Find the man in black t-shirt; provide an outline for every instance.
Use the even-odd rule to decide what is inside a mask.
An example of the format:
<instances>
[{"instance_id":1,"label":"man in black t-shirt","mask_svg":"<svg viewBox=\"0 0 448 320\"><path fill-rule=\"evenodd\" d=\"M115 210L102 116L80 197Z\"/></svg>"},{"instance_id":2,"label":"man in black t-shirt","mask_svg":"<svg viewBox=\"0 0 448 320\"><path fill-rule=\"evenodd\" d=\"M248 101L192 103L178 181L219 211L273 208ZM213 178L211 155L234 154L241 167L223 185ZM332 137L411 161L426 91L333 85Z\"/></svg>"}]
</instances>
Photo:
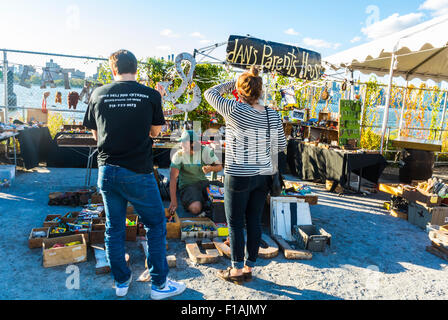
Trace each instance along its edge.
<instances>
[{"instance_id":1,"label":"man in black t-shirt","mask_svg":"<svg viewBox=\"0 0 448 320\"><path fill-rule=\"evenodd\" d=\"M137 61L134 55L126 50L119 50L111 55L109 62L115 81L97 89L92 93L84 120L84 125L92 131L98 147L98 185L105 205L106 221L105 243L107 256L115 282L117 297L126 295L132 279L131 271L127 266L125 259L126 211L128 201L133 205L146 229L148 245L147 262L152 281L151 292L151 299L162 299L182 293L185 289L185 284L167 279L168 269L166 258L166 219L163 205L153 172L152 138L157 136L165 122L161 105L163 90L158 84L157 91L136 82Z\"/></svg>"}]
</instances>

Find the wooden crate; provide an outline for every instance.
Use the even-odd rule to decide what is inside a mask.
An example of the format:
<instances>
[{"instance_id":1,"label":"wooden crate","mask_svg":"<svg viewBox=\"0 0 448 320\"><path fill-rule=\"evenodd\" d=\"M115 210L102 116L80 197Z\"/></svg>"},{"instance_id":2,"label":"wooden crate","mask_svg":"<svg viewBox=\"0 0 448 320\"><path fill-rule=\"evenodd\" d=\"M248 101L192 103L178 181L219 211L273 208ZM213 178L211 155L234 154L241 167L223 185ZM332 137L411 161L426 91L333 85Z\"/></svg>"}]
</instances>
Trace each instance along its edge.
<instances>
[{"instance_id":1,"label":"wooden crate","mask_svg":"<svg viewBox=\"0 0 448 320\"><path fill-rule=\"evenodd\" d=\"M79 212L68 212L63 217L62 215L61 220L66 223L72 223L78 218L79 214Z\"/></svg>"},{"instance_id":2,"label":"wooden crate","mask_svg":"<svg viewBox=\"0 0 448 320\"><path fill-rule=\"evenodd\" d=\"M166 224L167 235L166 238L171 239L177 239L181 238L181 222L178 216L177 212L175 212L174 215L174 222L170 222ZM169 214L168 209L165 208L165 214L168 218Z\"/></svg>"},{"instance_id":3,"label":"wooden crate","mask_svg":"<svg viewBox=\"0 0 448 320\"><path fill-rule=\"evenodd\" d=\"M218 236L218 234L217 227L213 221L208 218L181 218L180 220L181 234L181 239L183 240L189 238L206 238L213 239L213 238ZM216 230L214 231L189 231L191 232L182 231L182 227L183 228L187 226L194 225L196 224L201 224L212 227Z\"/></svg>"},{"instance_id":4,"label":"wooden crate","mask_svg":"<svg viewBox=\"0 0 448 320\"><path fill-rule=\"evenodd\" d=\"M51 215L47 215L43 223L43 226L46 227L56 226L60 223L58 222L52 222L52 220L58 217L58 218L62 218L63 217L59 214L49 214Z\"/></svg>"},{"instance_id":5,"label":"wooden crate","mask_svg":"<svg viewBox=\"0 0 448 320\"><path fill-rule=\"evenodd\" d=\"M129 214L131 215L127 215L126 218L132 221L136 221L135 226L126 226L126 241L136 241L137 236L138 222L138 215L134 214Z\"/></svg>"},{"instance_id":6,"label":"wooden crate","mask_svg":"<svg viewBox=\"0 0 448 320\"><path fill-rule=\"evenodd\" d=\"M42 248L43 239L49 238L48 237L49 227L45 227L41 228L33 228L30 233L29 239L28 240L28 244L29 248L33 249L34 248ZM46 232L46 237L42 238L34 238L32 233L37 231L42 231Z\"/></svg>"},{"instance_id":7,"label":"wooden crate","mask_svg":"<svg viewBox=\"0 0 448 320\"><path fill-rule=\"evenodd\" d=\"M406 220L408 220L408 214L397 210L395 209L391 209L390 211L390 215L394 217Z\"/></svg>"},{"instance_id":8,"label":"wooden crate","mask_svg":"<svg viewBox=\"0 0 448 320\"><path fill-rule=\"evenodd\" d=\"M47 239L44 239L42 246L43 250L43 265L45 268L50 267L77 263L87 261L87 246L86 241L84 235L72 235L70 236ZM80 240L81 244L72 246L52 249L52 246L57 243L65 244L69 243Z\"/></svg>"}]
</instances>

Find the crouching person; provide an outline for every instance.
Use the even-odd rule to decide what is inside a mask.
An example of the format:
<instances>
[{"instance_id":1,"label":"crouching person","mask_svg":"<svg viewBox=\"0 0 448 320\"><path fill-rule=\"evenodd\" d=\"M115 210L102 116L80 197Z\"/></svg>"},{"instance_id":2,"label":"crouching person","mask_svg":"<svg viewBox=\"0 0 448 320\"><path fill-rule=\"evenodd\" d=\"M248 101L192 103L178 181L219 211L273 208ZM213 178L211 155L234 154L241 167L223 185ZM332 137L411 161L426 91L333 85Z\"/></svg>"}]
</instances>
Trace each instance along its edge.
<instances>
[{"instance_id":1,"label":"crouching person","mask_svg":"<svg viewBox=\"0 0 448 320\"><path fill-rule=\"evenodd\" d=\"M203 210L207 200L207 187L211 184L217 185L222 187L224 185L217 181L212 183L207 179L206 174L221 171L223 168L218 159L211 148L207 146L201 146L198 135L192 130L184 131L180 139L182 148L174 154L171 162L170 177L170 193L171 201L169 211L173 214L178 207L177 198L177 184L179 184L180 199L184 209L195 215L199 215Z\"/></svg>"}]
</instances>

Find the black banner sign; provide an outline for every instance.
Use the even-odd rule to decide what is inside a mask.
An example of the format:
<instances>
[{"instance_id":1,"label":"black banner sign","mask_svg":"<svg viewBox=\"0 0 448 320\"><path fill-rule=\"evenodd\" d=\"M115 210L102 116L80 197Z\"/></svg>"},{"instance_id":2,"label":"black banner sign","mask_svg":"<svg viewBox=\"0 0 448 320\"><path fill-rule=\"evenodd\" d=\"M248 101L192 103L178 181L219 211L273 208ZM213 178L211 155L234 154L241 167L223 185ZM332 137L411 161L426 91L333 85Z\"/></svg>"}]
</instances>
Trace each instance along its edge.
<instances>
[{"instance_id":1,"label":"black banner sign","mask_svg":"<svg viewBox=\"0 0 448 320\"><path fill-rule=\"evenodd\" d=\"M252 65L261 66L264 72L276 72L284 76L293 77L309 80L318 80L322 75L324 70L321 64L321 57L320 53L298 47L283 44L279 43L266 41L250 37L231 35L228 40L226 61L236 68L248 69Z\"/></svg>"}]
</instances>

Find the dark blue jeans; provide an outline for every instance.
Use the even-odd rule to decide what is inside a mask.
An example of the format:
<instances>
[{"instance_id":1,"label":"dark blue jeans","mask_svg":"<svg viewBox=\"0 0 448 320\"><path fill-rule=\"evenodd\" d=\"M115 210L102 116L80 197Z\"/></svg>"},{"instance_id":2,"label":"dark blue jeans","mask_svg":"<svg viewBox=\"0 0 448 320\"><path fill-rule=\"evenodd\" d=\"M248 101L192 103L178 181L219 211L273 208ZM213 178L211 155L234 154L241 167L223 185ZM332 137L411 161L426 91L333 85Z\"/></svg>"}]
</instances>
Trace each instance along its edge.
<instances>
[{"instance_id":1,"label":"dark blue jeans","mask_svg":"<svg viewBox=\"0 0 448 320\"><path fill-rule=\"evenodd\" d=\"M153 284L160 286L164 284L169 270L166 258L166 220L163 205L154 174L139 174L118 166L105 165L98 168L98 186L103 197L106 215L106 226L105 239L106 253L111 265L111 271L116 282L123 283L130 278L131 272L127 266L125 259L126 211L128 201L132 204L141 221L145 226L148 244L148 257L147 262Z\"/></svg>"},{"instance_id":2,"label":"dark blue jeans","mask_svg":"<svg viewBox=\"0 0 448 320\"><path fill-rule=\"evenodd\" d=\"M263 210L268 192L268 176L262 175L247 177L241 177L225 175L225 211L229 229L232 267L240 269L245 265L252 268L256 262L260 245L262 231L261 220ZM244 227L247 231L247 245L245 244Z\"/></svg>"}]
</instances>

